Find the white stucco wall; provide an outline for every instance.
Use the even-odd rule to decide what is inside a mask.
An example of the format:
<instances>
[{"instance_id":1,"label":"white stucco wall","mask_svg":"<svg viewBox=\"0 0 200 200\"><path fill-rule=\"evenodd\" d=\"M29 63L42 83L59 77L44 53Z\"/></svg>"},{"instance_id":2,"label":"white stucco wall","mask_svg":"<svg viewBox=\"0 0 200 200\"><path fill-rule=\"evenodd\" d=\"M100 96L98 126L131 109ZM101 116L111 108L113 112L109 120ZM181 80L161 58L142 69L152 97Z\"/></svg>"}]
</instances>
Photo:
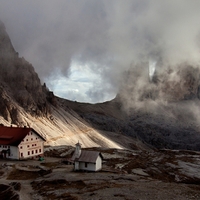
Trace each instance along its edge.
<instances>
[{"instance_id":1,"label":"white stucco wall","mask_svg":"<svg viewBox=\"0 0 200 200\"><path fill-rule=\"evenodd\" d=\"M87 164L86 166L85 162L75 162L75 170L79 170L94 171L98 171L102 169L102 158L99 156L98 155L96 162L97 163L87 163Z\"/></svg>"},{"instance_id":2,"label":"white stucco wall","mask_svg":"<svg viewBox=\"0 0 200 200\"><path fill-rule=\"evenodd\" d=\"M95 163L87 163L87 167L85 166L85 162L80 162L79 165L79 169L84 170L91 171L95 171Z\"/></svg>"},{"instance_id":3,"label":"white stucco wall","mask_svg":"<svg viewBox=\"0 0 200 200\"><path fill-rule=\"evenodd\" d=\"M19 152L18 147L14 146L10 146L10 156L8 156L8 158L15 159L19 159Z\"/></svg>"},{"instance_id":4,"label":"white stucco wall","mask_svg":"<svg viewBox=\"0 0 200 200\"><path fill-rule=\"evenodd\" d=\"M74 170L75 168L75 170L79 170L79 162L75 162Z\"/></svg>"},{"instance_id":5,"label":"white stucco wall","mask_svg":"<svg viewBox=\"0 0 200 200\"><path fill-rule=\"evenodd\" d=\"M29 133L24 139L18 146L19 152L19 159L22 159L32 157L43 154L44 152L44 141L37 135L32 131L29 132Z\"/></svg>"}]
</instances>

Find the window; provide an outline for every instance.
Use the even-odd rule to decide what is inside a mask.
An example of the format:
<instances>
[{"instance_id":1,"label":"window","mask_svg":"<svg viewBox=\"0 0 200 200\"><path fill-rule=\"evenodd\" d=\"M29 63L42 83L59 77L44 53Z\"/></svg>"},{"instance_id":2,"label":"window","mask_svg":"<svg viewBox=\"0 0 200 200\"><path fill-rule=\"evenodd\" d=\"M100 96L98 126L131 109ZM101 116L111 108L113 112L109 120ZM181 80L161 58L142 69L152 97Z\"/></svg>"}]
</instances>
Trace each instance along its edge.
<instances>
[{"instance_id":1,"label":"window","mask_svg":"<svg viewBox=\"0 0 200 200\"><path fill-rule=\"evenodd\" d=\"M85 163L85 167L86 169L88 165L87 164L89 163Z\"/></svg>"},{"instance_id":2,"label":"window","mask_svg":"<svg viewBox=\"0 0 200 200\"><path fill-rule=\"evenodd\" d=\"M35 150L35 153L37 153L37 150Z\"/></svg>"},{"instance_id":3,"label":"window","mask_svg":"<svg viewBox=\"0 0 200 200\"><path fill-rule=\"evenodd\" d=\"M21 153L21 157L23 157L23 153Z\"/></svg>"},{"instance_id":4,"label":"window","mask_svg":"<svg viewBox=\"0 0 200 200\"><path fill-rule=\"evenodd\" d=\"M33 138L30 139L33 140Z\"/></svg>"},{"instance_id":5,"label":"window","mask_svg":"<svg viewBox=\"0 0 200 200\"><path fill-rule=\"evenodd\" d=\"M25 140L28 141L28 139Z\"/></svg>"},{"instance_id":6,"label":"window","mask_svg":"<svg viewBox=\"0 0 200 200\"><path fill-rule=\"evenodd\" d=\"M30 151L28 151L28 155L30 155Z\"/></svg>"},{"instance_id":7,"label":"window","mask_svg":"<svg viewBox=\"0 0 200 200\"><path fill-rule=\"evenodd\" d=\"M36 139L37 141L37 136Z\"/></svg>"},{"instance_id":8,"label":"window","mask_svg":"<svg viewBox=\"0 0 200 200\"><path fill-rule=\"evenodd\" d=\"M20 150L21 149L24 147L20 146Z\"/></svg>"},{"instance_id":9,"label":"window","mask_svg":"<svg viewBox=\"0 0 200 200\"><path fill-rule=\"evenodd\" d=\"M34 154L34 150L32 150L32 154Z\"/></svg>"},{"instance_id":10,"label":"window","mask_svg":"<svg viewBox=\"0 0 200 200\"><path fill-rule=\"evenodd\" d=\"M41 149L39 149L40 154L41 153Z\"/></svg>"},{"instance_id":11,"label":"window","mask_svg":"<svg viewBox=\"0 0 200 200\"><path fill-rule=\"evenodd\" d=\"M26 146L29 147L29 145Z\"/></svg>"}]
</instances>

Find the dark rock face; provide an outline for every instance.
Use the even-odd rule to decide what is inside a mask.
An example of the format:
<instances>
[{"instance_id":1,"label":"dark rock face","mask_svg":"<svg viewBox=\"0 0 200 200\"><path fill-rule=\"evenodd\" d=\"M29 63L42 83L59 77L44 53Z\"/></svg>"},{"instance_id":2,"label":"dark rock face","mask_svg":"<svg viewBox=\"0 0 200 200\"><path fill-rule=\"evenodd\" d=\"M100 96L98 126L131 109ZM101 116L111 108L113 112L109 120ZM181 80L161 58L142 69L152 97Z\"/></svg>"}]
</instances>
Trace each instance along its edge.
<instances>
[{"instance_id":1,"label":"dark rock face","mask_svg":"<svg viewBox=\"0 0 200 200\"><path fill-rule=\"evenodd\" d=\"M157 70L154 77L150 80L148 76L148 66L146 63L142 63L141 65L133 67L126 72L124 76L118 96L118 97L123 104L128 107L134 107L134 103L137 101L144 101L148 99L165 101L168 102L176 102L184 100L189 100L199 98L200 76L200 66L195 65L193 66L187 63L183 63L179 65L172 67L168 66L164 66L162 70L161 68Z\"/></svg>"},{"instance_id":2,"label":"dark rock face","mask_svg":"<svg viewBox=\"0 0 200 200\"><path fill-rule=\"evenodd\" d=\"M80 103L77 103L66 101L66 107L67 105L72 108L86 121L94 128L98 130L102 130L115 133L126 135L141 141L145 144L158 149L178 149L193 150L200 151L200 143L199 124L198 120L191 107L192 104L196 110L200 107L200 101L196 99L196 106L193 100L186 100L182 102L177 102L164 105L159 104L151 108L152 104L144 104L140 109L132 108L129 112L125 111L121 103L117 102L121 99L117 99L113 100L113 101L101 104L94 104L96 105L89 104L85 105Z\"/></svg>"},{"instance_id":3,"label":"dark rock face","mask_svg":"<svg viewBox=\"0 0 200 200\"><path fill-rule=\"evenodd\" d=\"M17 56L18 53L15 51L12 45L9 37L6 31L5 26L0 20L0 52L1 60L2 58L5 64L6 59L11 58L13 58L13 56Z\"/></svg>"},{"instance_id":4,"label":"dark rock face","mask_svg":"<svg viewBox=\"0 0 200 200\"><path fill-rule=\"evenodd\" d=\"M21 183L17 182L11 182L9 185L13 187L14 190L19 191L21 190Z\"/></svg>"},{"instance_id":5,"label":"dark rock face","mask_svg":"<svg viewBox=\"0 0 200 200\"><path fill-rule=\"evenodd\" d=\"M14 101L20 106L27 112L34 116L47 116L50 112L50 107L47 105L52 102L49 102L49 92L47 88L42 86L39 78L32 65L25 60L24 58L20 58L17 53L14 49L12 45L8 35L6 32L5 27L1 21L0 23L0 95L0 102L2 106L0 109L0 112L6 120L11 121L13 123L20 122L20 118L18 112L19 112L17 108L12 101ZM56 102L53 102L55 106Z\"/></svg>"},{"instance_id":6,"label":"dark rock face","mask_svg":"<svg viewBox=\"0 0 200 200\"><path fill-rule=\"evenodd\" d=\"M162 79L160 83L161 91L165 100L171 101L177 101L193 99L198 98L199 94L198 95L198 91L200 76L200 71L198 67L195 67L188 64L183 64L179 66L174 71L170 70L169 69L167 73L163 75L162 74Z\"/></svg>"},{"instance_id":7,"label":"dark rock face","mask_svg":"<svg viewBox=\"0 0 200 200\"><path fill-rule=\"evenodd\" d=\"M57 107L57 104L56 97L55 97L53 92L48 92L47 95L47 99L53 106Z\"/></svg>"},{"instance_id":8,"label":"dark rock face","mask_svg":"<svg viewBox=\"0 0 200 200\"><path fill-rule=\"evenodd\" d=\"M0 184L0 199L5 199L14 200L18 200L20 199L18 194L16 193L12 187L12 186L7 185L3 184Z\"/></svg>"}]
</instances>

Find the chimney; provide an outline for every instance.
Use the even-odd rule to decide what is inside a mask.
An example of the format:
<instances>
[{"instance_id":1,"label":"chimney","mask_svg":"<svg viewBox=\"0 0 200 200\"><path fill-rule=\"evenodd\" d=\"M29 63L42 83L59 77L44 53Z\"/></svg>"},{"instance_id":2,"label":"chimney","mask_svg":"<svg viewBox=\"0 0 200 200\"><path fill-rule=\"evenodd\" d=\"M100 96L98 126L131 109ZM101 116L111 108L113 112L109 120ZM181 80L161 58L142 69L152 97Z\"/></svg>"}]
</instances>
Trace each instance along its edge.
<instances>
[{"instance_id":1,"label":"chimney","mask_svg":"<svg viewBox=\"0 0 200 200\"><path fill-rule=\"evenodd\" d=\"M78 140L78 143L76 145L75 154L75 158L79 158L81 154L81 145Z\"/></svg>"}]
</instances>

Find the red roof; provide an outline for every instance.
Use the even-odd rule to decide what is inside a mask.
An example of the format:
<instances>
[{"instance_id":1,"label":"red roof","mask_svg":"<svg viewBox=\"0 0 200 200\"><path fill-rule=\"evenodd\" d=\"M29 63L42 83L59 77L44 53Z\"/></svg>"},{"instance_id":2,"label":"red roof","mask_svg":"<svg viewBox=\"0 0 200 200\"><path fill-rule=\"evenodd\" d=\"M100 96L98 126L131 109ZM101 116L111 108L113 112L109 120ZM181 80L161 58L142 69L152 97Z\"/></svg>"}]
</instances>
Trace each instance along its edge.
<instances>
[{"instance_id":1,"label":"red roof","mask_svg":"<svg viewBox=\"0 0 200 200\"><path fill-rule=\"evenodd\" d=\"M45 141L45 139L37 133L34 129L30 128L13 127L0 126L0 145L5 145L18 146L25 137L30 131L32 131L36 134L43 140Z\"/></svg>"}]
</instances>

